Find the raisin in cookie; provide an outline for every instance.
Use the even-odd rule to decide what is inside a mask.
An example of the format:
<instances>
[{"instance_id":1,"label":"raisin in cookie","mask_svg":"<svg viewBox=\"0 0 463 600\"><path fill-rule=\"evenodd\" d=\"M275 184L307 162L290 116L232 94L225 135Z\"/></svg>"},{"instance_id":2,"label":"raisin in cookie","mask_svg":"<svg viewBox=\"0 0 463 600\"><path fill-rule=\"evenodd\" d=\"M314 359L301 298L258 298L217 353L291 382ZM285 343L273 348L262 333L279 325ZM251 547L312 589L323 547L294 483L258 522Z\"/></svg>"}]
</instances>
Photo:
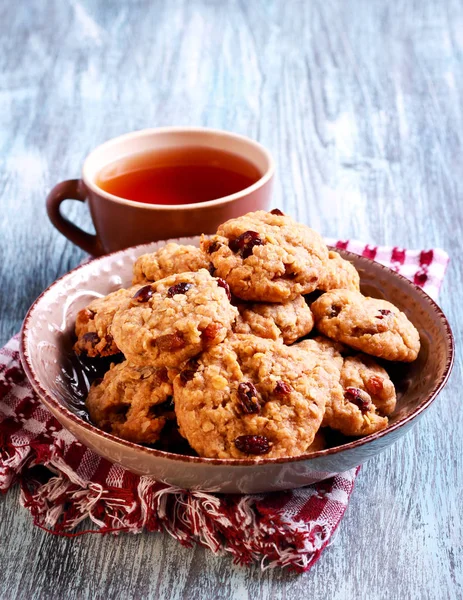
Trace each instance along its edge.
<instances>
[{"instance_id":1,"label":"raisin in cookie","mask_svg":"<svg viewBox=\"0 0 463 600\"><path fill-rule=\"evenodd\" d=\"M327 405L323 421L323 425L339 431L346 436L360 437L373 434L386 428L388 424L388 419L379 415L376 408L371 399L370 395L362 389L349 387L344 389L341 385L338 385L331 395L330 401Z\"/></svg>"},{"instance_id":2,"label":"raisin in cookie","mask_svg":"<svg viewBox=\"0 0 463 600\"><path fill-rule=\"evenodd\" d=\"M276 340L281 338L285 344L289 344L306 335L312 330L314 322L312 312L301 295L292 300L283 304L269 303L238 303L239 315L233 329L235 333L252 333L260 337Z\"/></svg>"},{"instance_id":3,"label":"raisin in cookie","mask_svg":"<svg viewBox=\"0 0 463 600\"><path fill-rule=\"evenodd\" d=\"M416 359L420 348L420 343L418 331L403 313L392 304L384 300L365 297L360 293L350 290L331 290L311 304L316 326L319 331L333 340L339 341L368 354L389 360L410 362Z\"/></svg>"},{"instance_id":4,"label":"raisin in cookie","mask_svg":"<svg viewBox=\"0 0 463 600\"><path fill-rule=\"evenodd\" d=\"M226 282L211 276L208 271L202 269L195 273L188 272L165 278L141 288L131 301L130 306L116 313L111 329L117 346L133 364L150 364L156 366L178 367L186 360L198 354L205 349L219 343L225 338L238 314L237 309L230 304L230 293Z\"/></svg>"},{"instance_id":5,"label":"raisin in cookie","mask_svg":"<svg viewBox=\"0 0 463 600\"><path fill-rule=\"evenodd\" d=\"M91 357L113 355L119 352L118 348L111 333L111 327L114 315L120 309L129 305L131 298L141 286L133 286L132 288L126 289L121 289L112 293L105 297L96 299L78 313L76 320L75 331L77 337L77 341L74 346L75 352L79 354L86 354Z\"/></svg>"},{"instance_id":6,"label":"raisin in cookie","mask_svg":"<svg viewBox=\"0 0 463 600\"><path fill-rule=\"evenodd\" d=\"M175 418L172 400L172 385L169 381L168 373L166 368L157 368L150 366L133 366L126 361L114 366L106 373L102 381L91 386L86 402L87 409L93 422L105 431L127 440L138 443L153 443L157 441L167 419Z\"/></svg>"},{"instance_id":7,"label":"raisin in cookie","mask_svg":"<svg viewBox=\"0 0 463 600\"><path fill-rule=\"evenodd\" d=\"M221 344L205 352L195 361L190 361L185 368L174 380L175 409L180 430L200 456L215 458L251 458L297 456L306 451L312 443L322 420L331 378L334 374L325 361L317 361L314 355L294 346L286 346L280 342L261 338L251 335L236 335L228 338Z\"/></svg>"},{"instance_id":8,"label":"raisin in cookie","mask_svg":"<svg viewBox=\"0 0 463 600\"><path fill-rule=\"evenodd\" d=\"M283 302L293 299L299 295L308 293L316 289L324 265L328 259L328 250L320 235L308 227L296 222L288 216L258 211L228 221L219 227L216 236L201 239L201 248L210 256L216 275L226 280L235 296L244 300L274 302Z\"/></svg>"},{"instance_id":9,"label":"raisin in cookie","mask_svg":"<svg viewBox=\"0 0 463 600\"><path fill-rule=\"evenodd\" d=\"M133 284L153 282L168 276L185 272L196 272L202 268L209 269L211 264L206 255L202 252L200 248L190 245L182 245L172 242L167 244L155 252L140 256L135 262Z\"/></svg>"},{"instance_id":10,"label":"raisin in cookie","mask_svg":"<svg viewBox=\"0 0 463 600\"><path fill-rule=\"evenodd\" d=\"M327 291L334 289L345 289L359 291L360 287L360 280L359 275L353 264L342 258L336 251L329 251L329 256L317 286L318 290Z\"/></svg>"},{"instance_id":11,"label":"raisin in cookie","mask_svg":"<svg viewBox=\"0 0 463 600\"><path fill-rule=\"evenodd\" d=\"M344 389L353 388L361 390L367 393L380 414L384 416L388 416L394 411L396 404L396 394L394 385L390 379L388 373L370 357L359 353L357 356L346 357L341 371L341 384Z\"/></svg>"},{"instance_id":12,"label":"raisin in cookie","mask_svg":"<svg viewBox=\"0 0 463 600\"><path fill-rule=\"evenodd\" d=\"M387 427L388 419L379 415L370 395L364 390L364 386L360 387L351 387L347 384L354 381L360 384L357 379L348 379L359 364L351 361L350 357L343 359L341 354L342 346L324 338L320 337L310 340L306 340L296 345L316 355L319 362L326 359L336 373L330 380L330 387L327 395L326 406L322 426L337 430L347 436L363 436L372 434Z\"/></svg>"}]
</instances>

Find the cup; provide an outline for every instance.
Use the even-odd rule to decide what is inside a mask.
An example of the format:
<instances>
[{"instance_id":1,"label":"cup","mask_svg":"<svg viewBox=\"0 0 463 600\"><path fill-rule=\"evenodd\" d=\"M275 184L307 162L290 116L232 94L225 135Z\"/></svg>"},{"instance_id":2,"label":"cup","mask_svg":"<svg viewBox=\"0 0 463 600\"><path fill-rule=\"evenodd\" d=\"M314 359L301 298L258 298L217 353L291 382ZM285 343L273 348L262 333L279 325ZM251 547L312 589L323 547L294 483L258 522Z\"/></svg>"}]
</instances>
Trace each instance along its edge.
<instances>
[{"instance_id":1,"label":"cup","mask_svg":"<svg viewBox=\"0 0 463 600\"><path fill-rule=\"evenodd\" d=\"M61 182L52 189L47 198L47 213L54 226L72 242L93 256L97 256L146 242L215 232L220 223L251 211L268 209L274 172L274 162L268 151L260 144L246 137L225 131L203 128L168 127L142 130L117 137L99 146L88 155L84 162L81 179L74 179ZM261 176L254 184L236 193L220 198L204 202L176 205L147 204L116 196L97 186L98 176L104 167L118 160L130 157L138 153L156 150L165 150L193 146L220 150L236 154L249 161L256 167ZM88 203L96 234L92 235L79 228L61 213L61 203L68 198Z\"/></svg>"}]
</instances>

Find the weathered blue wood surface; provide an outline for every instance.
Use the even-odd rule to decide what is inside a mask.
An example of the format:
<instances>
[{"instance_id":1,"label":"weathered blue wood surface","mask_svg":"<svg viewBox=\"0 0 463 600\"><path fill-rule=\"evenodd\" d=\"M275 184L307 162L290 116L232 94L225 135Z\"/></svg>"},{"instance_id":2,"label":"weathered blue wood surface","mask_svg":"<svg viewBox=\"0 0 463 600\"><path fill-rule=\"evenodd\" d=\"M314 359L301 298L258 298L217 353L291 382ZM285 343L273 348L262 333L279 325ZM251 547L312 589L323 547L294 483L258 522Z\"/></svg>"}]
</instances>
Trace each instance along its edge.
<instances>
[{"instance_id":1,"label":"weathered blue wood surface","mask_svg":"<svg viewBox=\"0 0 463 600\"><path fill-rule=\"evenodd\" d=\"M458 0L383 1L379 0L261 0L239 1L201 0L138 1L4 0L0 10L0 343L18 330L27 307L48 284L79 262L83 255L54 230L47 220L43 203L47 192L58 180L77 176L85 153L105 139L139 128L174 124L213 126L253 136L270 148L279 164L274 203L329 236L356 237L369 241L415 247L442 246L454 257L440 301L455 329L457 345L461 344L463 116L463 4ZM304 576L233 566L227 556L218 558L203 549L184 549L166 535L87 536L71 540L55 538L33 527L29 514L18 506L16 489L0 500L0 597L5 598L171 598L176 599L233 598L435 599L463 597L462 533L463 461L462 362L459 358L450 384L409 437L364 466L346 516L336 538L312 572ZM68 213L82 225L90 225L84 207L73 203Z\"/></svg>"}]
</instances>

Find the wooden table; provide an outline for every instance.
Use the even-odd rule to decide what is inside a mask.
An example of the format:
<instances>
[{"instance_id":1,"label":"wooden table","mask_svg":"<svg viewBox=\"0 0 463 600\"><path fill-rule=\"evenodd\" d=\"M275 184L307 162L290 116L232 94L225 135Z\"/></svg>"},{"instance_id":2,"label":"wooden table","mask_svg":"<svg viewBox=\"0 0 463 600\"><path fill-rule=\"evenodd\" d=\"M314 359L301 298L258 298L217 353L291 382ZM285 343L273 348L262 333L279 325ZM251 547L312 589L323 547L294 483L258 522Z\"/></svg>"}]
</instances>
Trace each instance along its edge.
<instances>
[{"instance_id":1,"label":"wooden table","mask_svg":"<svg viewBox=\"0 0 463 600\"><path fill-rule=\"evenodd\" d=\"M453 258L440 301L452 324L459 347L462 327L462 197L463 5L457 0L386 2L379 0L254 0L242 1L198 0L142 1L19 0L1 3L0 83L0 343L16 332L29 305L46 286L79 262L84 254L63 238L47 221L44 202L48 190L59 180L77 176L85 154L105 139L139 128L176 124L225 128L257 138L272 151L278 164L274 204L330 237L356 237L373 243L423 248L443 246ZM217 557L202 549L185 549L166 535L86 536L76 539L59 539L33 527L28 511L19 507L17 488L0 500L0 598L170 598L174 599L233 598L439 599L463 597L462 540L463 458L462 362L459 356L450 384L407 438L365 465L336 539L313 570L304 576L234 566L228 556ZM67 213L82 226L91 226L85 207L73 202Z\"/></svg>"}]
</instances>

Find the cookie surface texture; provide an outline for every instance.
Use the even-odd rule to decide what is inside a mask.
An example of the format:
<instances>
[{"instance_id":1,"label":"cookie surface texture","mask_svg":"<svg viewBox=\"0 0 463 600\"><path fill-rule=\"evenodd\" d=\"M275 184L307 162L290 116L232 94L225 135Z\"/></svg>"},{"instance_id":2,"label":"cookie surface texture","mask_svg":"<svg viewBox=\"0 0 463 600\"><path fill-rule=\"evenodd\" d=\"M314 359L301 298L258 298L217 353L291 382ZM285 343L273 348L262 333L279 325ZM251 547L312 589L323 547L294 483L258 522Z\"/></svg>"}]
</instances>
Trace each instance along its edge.
<instances>
[{"instance_id":1,"label":"cookie surface texture","mask_svg":"<svg viewBox=\"0 0 463 600\"><path fill-rule=\"evenodd\" d=\"M311 445L322 421L331 374L308 353L302 349L250 335L237 335L229 338L223 343L202 354L198 361L191 364L174 379L174 391L177 417L181 432L200 456L216 458L257 458L295 456L305 452Z\"/></svg>"},{"instance_id":2,"label":"cookie surface texture","mask_svg":"<svg viewBox=\"0 0 463 600\"><path fill-rule=\"evenodd\" d=\"M283 302L293 299L299 295L308 293L316 289L324 264L328 259L328 250L321 236L310 228L295 221L289 216L274 214L263 211L257 211L228 221L219 227L216 236L201 239L201 248L210 258L215 270L215 274L227 281L233 294L239 298L252 301L275 302Z\"/></svg>"},{"instance_id":3,"label":"cookie surface texture","mask_svg":"<svg viewBox=\"0 0 463 600\"><path fill-rule=\"evenodd\" d=\"M116 354L119 350L113 338L111 331L111 327L114 316L117 311L122 308L129 305L130 299L139 288L141 286L134 286L131 288L118 290L102 298L99 298L91 302L86 308L79 311L76 320L75 331L77 338L74 348L75 352L79 354L86 354L91 357L102 356L108 356Z\"/></svg>"},{"instance_id":4,"label":"cookie surface texture","mask_svg":"<svg viewBox=\"0 0 463 600\"><path fill-rule=\"evenodd\" d=\"M86 403L92 421L105 431L132 442L141 443L153 443L157 441L167 419L174 418L173 406L170 400L172 396L172 385L169 381L167 369L163 368L159 369L147 366L141 367L133 366L126 361L112 367L105 375L102 381L91 386Z\"/></svg>"},{"instance_id":5,"label":"cookie surface texture","mask_svg":"<svg viewBox=\"0 0 463 600\"><path fill-rule=\"evenodd\" d=\"M342 433L347 436L365 436L385 428L388 423L388 419L377 414L376 408L371 397L363 388L351 387L350 383L358 383L360 365L360 359L354 362L350 357L344 358L340 353L345 349L340 345L320 336L310 340L305 340L297 345L314 354L318 357L318 361L326 360L332 368L332 373L322 426L329 427ZM353 379L353 372L358 378Z\"/></svg>"},{"instance_id":6,"label":"cookie surface texture","mask_svg":"<svg viewBox=\"0 0 463 600\"><path fill-rule=\"evenodd\" d=\"M326 291L333 289L347 289L356 291L360 291L360 278L358 273L353 264L341 257L337 252L330 250L329 255L317 287L319 290Z\"/></svg>"},{"instance_id":7,"label":"cookie surface texture","mask_svg":"<svg viewBox=\"0 0 463 600\"><path fill-rule=\"evenodd\" d=\"M302 296L295 297L295 299L282 304L272 303L244 303L238 304L239 316L234 327L235 333L252 333L260 337L276 340L281 338L285 344L291 344L300 338L308 334L313 328L314 322L312 312Z\"/></svg>"},{"instance_id":8,"label":"cookie surface texture","mask_svg":"<svg viewBox=\"0 0 463 600\"><path fill-rule=\"evenodd\" d=\"M145 254L139 257L136 261L134 267L134 271L133 284L153 282L168 276L185 272L194 272L198 271L202 268L209 269L210 262L205 254L197 247L190 245L180 245L174 242L170 242L153 253Z\"/></svg>"},{"instance_id":9,"label":"cookie surface texture","mask_svg":"<svg viewBox=\"0 0 463 600\"><path fill-rule=\"evenodd\" d=\"M341 384L344 389L351 388L355 388L360 389L368 393L379 414L386 416L390 415L394 411L396 404L396 393L394 385L385 369L378 365L372 357L362 354L345 358L341 372Z\"/></svg>"},{"instance_id":10,"label":"cookie surface texture","mask_svg":"<svg viewBox=\"0 0 463 600\"><path fill-rule=\"evenodd\" d=\"M132 299L129 307L116 313L112 326L113 335L117 345L127 358L134 364L142 365L149 364L155 366L179 367L184 361L219 343L225 338L238 314L237 309L230 304L228 286L222 281L211 276L208 271L202 269L195 273L188 272L168 277L142 287L137 296Z\"/></svg>"},{"instance_id":11,"label":"cookie surface texture","mask_svg":"<svg viewBox=\"0 0 463 600\"><path fill-rule=\"evenodd\" d=\"M410 362L416 359L420 348L419 334L415 327L401 311L389 302L364 296L360 293L350 290L332 290L325 293L317 300L311 304L317 329L326 336L368 354L388 360Z\"/></svg>"}]
</instances>

